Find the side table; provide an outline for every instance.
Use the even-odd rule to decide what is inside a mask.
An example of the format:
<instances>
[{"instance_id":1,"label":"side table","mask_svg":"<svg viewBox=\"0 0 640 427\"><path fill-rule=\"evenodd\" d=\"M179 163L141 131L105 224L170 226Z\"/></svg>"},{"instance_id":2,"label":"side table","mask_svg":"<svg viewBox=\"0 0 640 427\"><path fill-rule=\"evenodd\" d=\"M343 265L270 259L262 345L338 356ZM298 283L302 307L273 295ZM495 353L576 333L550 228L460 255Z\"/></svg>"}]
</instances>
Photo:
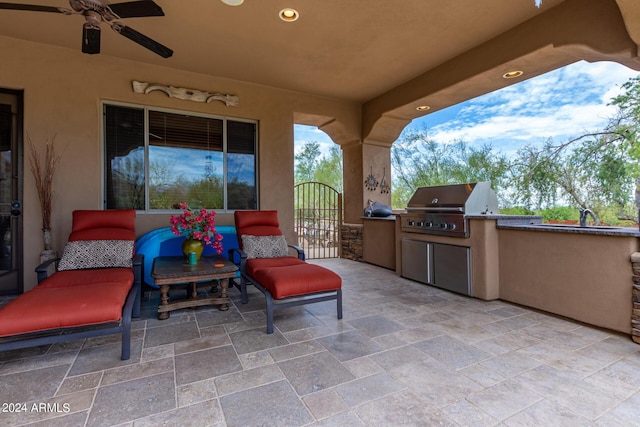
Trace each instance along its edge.
<instances>
[{"instance_id":1,"label":"side table","mask_svg":"<svg viewBox=\"0 0 640 427\"><path fill-rule=\"evenodd\" d=\"M213 256L204 256L195 264L189 264L182 256L161 256L154 259L151 276L160 289L161 299L158 308L158 317L161 321L170 317L170 311L191 307L207 305L219 305L220 311L229 310L227 292L229 279L235 277L238 267L222 256L215 255ZM220 283L221 291L220 296L197 297L198 282L212 281L217 279ZM184 286L187 283L189 298L173 301L169 300L169 287L179 285Z\"/></svg>"}]
</instances>

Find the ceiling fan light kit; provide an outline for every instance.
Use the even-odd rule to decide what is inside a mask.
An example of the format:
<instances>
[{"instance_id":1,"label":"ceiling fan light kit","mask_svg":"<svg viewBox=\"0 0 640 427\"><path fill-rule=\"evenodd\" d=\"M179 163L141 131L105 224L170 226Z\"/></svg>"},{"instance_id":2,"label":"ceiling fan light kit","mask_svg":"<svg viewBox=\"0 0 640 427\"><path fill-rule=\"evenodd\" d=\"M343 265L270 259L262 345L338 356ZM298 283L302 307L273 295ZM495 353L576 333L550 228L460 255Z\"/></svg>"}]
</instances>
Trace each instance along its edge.
<instances>
[{"instance_id":1,"label":"ceiling fan light kit","mask_svg":"<svg viewBox=\"0 0 640 427\"><path fill-rule=\"evenodd\" d=\"M243 0L221 0L223 3L232 6L236 6L240 5L245 1Z\"/></svg>"},{"instance_id":2,"label":"ceiling fan light kit","mask_svg":"<svg viewBox=\"0 0 640 427\"><path fill-rule=\"evenodd\" d=\"M111 4L106 0L69 0L70 9L38 5L7 3L0 2L0 9L41 12L60 13L67 15L82 15L85 19L82 32L82 53L95 54L100 53L100 24L107 23L114 31L164 58L169 58L174 53L171 49L127 26L117 21L126 18L164 16L163 9L151 0L140 0Z\"/></svg>"},{"instance_id":3,"label":"ceiling fan light kit","mask_svg":"<svg viewBox=\"0 0 640 427\"><path fill-rule=\"evenodd\" d=\"M88 54L96 54L100 52L100 28L87 23L86 22L83 26L82 52Z\"/></svg>"}]
</instances>

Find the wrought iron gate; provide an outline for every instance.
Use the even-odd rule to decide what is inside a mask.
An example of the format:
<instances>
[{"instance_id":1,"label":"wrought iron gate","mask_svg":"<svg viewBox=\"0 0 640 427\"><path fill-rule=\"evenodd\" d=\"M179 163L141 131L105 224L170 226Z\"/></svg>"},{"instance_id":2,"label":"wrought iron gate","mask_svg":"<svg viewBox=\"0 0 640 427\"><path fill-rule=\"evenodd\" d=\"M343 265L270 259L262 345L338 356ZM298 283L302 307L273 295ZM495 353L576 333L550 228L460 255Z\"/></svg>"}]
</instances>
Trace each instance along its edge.
<instances>
[{"instance_id":1,"label":"wrought iron gate","mask_svg":"<svg viewBox=\"0 0 640 427\"><path fill-rule=\"evenodd\" d=\"M338 258L340 254L340 228L342 221L342 194L329 185L317 182L306 182L294 186L295 222L295 228L298 238L298 242L309 259L330 258Z\"/></svg>"}]
</instances>

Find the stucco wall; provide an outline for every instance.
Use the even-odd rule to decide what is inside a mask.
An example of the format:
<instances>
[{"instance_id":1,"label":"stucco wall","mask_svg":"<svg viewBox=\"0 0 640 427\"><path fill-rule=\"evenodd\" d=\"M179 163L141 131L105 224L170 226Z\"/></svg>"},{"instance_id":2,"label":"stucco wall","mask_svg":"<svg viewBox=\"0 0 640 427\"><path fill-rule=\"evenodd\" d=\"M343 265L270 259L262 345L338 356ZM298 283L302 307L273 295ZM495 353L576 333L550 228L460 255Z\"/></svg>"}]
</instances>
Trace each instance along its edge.
<instances>
[{"instance_id":1,"label":"stucco wall","mask_svg":"<svg viewBox=\"0 0 640 427\"><path fill-rule=\"evenodd\" d=\"M360 127L360 109L359 104L281 90L200 74L171 69L171 59L167 60L167 67L160 67L99 55L86 55L77 50L69 50L0 36L0 51L4 54L0 71L0 87L24 90L24 128L36 145L55 135L57 146L63 155L55 182L56 191L52 224L55 250L62 251L70 229L71 212L76 209L102 209L102 194L101 101L106 100L258 120L259 124L259 197L261 209L279 209L280 219L288 239L295 242L293 230L293 136L294 112L331 117L352 133ZM32 175L26 165L24 176L24 268L25 290L31 289L37 280L33 270L39 261L39 253L42 249L41 219ZM218 101L208 104L172 99L159 92L144 95L132 93L131 80L136 80L238 95L240 100L239 107L227 107ZM154 228L168 225L168 215L138 214L137 231L141 234ZM218 214L218 224L232 224L231 214Z\"/></svg>"},{"instance_id":2,"label":"stucco wall","mask_svg":"<svg viewBox=\"0 0 640 427\"><path fill-rule=\"evenodd\" d=\"M631 237L510 230L499 229L499 258L500 298L509 301L554 313L594 325L626 333L631 332L631 302L632 274L630 255L639 249L638 238Z\"/></svg>"}]
</instances>

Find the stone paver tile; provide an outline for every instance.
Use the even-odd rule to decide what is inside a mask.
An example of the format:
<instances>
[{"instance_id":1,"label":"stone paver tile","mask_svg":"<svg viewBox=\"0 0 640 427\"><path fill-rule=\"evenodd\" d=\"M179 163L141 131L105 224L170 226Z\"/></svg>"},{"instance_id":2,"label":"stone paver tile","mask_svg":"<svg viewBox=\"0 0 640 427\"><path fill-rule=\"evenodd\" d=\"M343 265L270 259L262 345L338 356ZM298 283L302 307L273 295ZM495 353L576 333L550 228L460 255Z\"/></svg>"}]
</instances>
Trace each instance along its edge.
<instances>
[{"instance_id":1,"label":"stone paver tile","mask_svg":"<svg viewBox=\"0 0 640 427\"><path fill-rule=\"evenodd\" d=\"M315 340L310 340L274 348L267 350L275 362L279 362L285 360L327 350L322 345Z\"/></svg>"},{"instance_id":2,"label":"stone paver tile","mask_svg":"<svg viewBox=\"0 0 640 427\"><path fill-rule=\"evenodd\" d=\"M213 378L190 383L185 385L179 386L176 389L178 403L178 407L188 406L200 402L210 400L217 397L217 393L214 380Z\"/></svg>"},{"instance_id":3,"label":"stone paver tile","mask_svg":"<svg viewBox=\"0 0 640 427\"><path fill-rule=\"evenodd\" d=\"M220 423L224 423L224 416L217 399L212 399L206 401L155 414L145 418L136 420L134 424L137 427L175 426L188 427L208 426Z\"/></svg>"},{"instance_id":4,"label":"stone paver tile","mask_svg":"<svg viewBox=\"0 0 640 427\"><path fill-rule=\"evenodd\" d=\"M375 374L383 371L383 368L369 357L365 356L367 357L363 357L343 362L343 364L356 378L360 378Z\"/></svg>"},{"instance_id":5,"label":"stone paver tile","mask_svg":"<svg viewBox=\"0 0 640 427\"><path fill-rule=\"evenodd\" d=\"M551 401L545 399L506 419L503 424L509 427L551 426L564 427L578 427L582 426L586 427L594 425L589 420L570 410Z\"/></svg>"},{"instance_id":6,"label":"stone paver tile","mask_svg":"<svg viewBox=\"0 0 640 427\"><path fill-rule=\"evenodd\" d=\"M336 415L320 420L310 425L313 427L370 427L361 421L354 411L348 411L346 412L342 412Z\"/></svg>"},{"instance_id":7,"label":"stone paver tile","mask_svg":"<svg viewBox=\"0 0 640 427\"><path fill-rule=\"evenodd\" d=\"M80 426L84 426L88 415L88 410L80 412L72 413L65 415L58 416L53 418L48 418L44 420L35 422L29 424L29 427L59 427Z\"/></svg>"},{"instance_id":8,"label":"stone paver tile","mask_svg":"<svg viewBox=\"0 0 640 427\"><path fill-rule=\"evenodd\" d=\"M174 372L174 358L166 358L150 362L145 362L133 365L126 365L122 367L114 368L104 371L101 383L102 386L130 380L147 376L151 376L167 372Z\"/></svg>"},{"instance_id":9,"label":"stone paver tile","mask_svg":"<svg viewBox=\"0 0 640 427\"><path fill-rule=\"evenodd\" d=\"M321 338L317 340L339 360L343 362L349 360L379 352L385 349L384 348L359 331L349 331Z\"/></svg>"},{"instance_id":10,"label":"stone paver tile","mask_svg":"<svg viewBox=\"0 0 640 427\"><path fill-rule=\"evenodd\" d=\"M338 385L355 379L354 375L348 370L330 353L325 351L321 353L317 353L306 356L288 360L278 363L278 365L286 377L299 395L302 396Z\"/></svg>"},{"instance_id":11,"label":"stone paver tile","mask_svg":"<svg viewBox=\"0 0 640 427\"><path fill-rule=\"evenodd\" d=\"M593 421L620 402L603 388L586 381L577 373L555 369L549 366L543 365L512 378L513 380L542 396L575 412Z\"/></svg>"},{"instance_id":12,"label":"stone paver tile","mask_svg":"<svg viewBox=\"0 0 640 427\"><path fill-rule=\"evenodd\" d=\"M377 399L390 394L406 389L406 386L396 381L386 373L383 372L356 380L348 383L337 386L335 390L350 407L354 407L366 402Z\"/></svg>"},{"instance_id":13,"label":"stone paver tile","mask_svg":"<svg viewBox=\"0 0 640 427\"><path fill-rule=\"evenodd\" d=\"M197 325L194 320L163 325L151 328L147 328L144 341L144 348L157 346L200 338Z\"/></svg>"},{"instance_id":14,"label":"stone paver tile","mask_svg":"<svg viewBox=\"0 0 640 427\"><path fill-rule=\"evenodd\" d=\"M0 395L3 403L23 403L35 400L44 400L53 396L62 383L69 368L69 364L56 366L9 374L0 377Z\"/></svg>"},{"instance_id":15,"label":"stone paver tile","mask_svg":"<svg viewBox=\"0 0 640 427\"><path fill-rule=\"evenodd\" d=\"M165 373L159 375L132 380L102 387L97 390L94 403L90 412L87 425L96 426L111 426L115 424L127 422L140 418L176 408L174 373Z\"/></svg>"},{"instance_id":16,"label":"stone paver tile","mask_svg":"<svg viewBox=\"0 0 640 427\"><path fill-rule=\"evenodd\" d=\"M302 399L316 419L318 420L330 417L342 412L348 411L349 407L335 390L329 389L310 394L303 397Z\"/></svg>"},{"instance_id":17,"label":"stone paver tile","mask_svg":"<svg viewBox=\"0 0 640 427\"><path fill-rule=\"evenodd\" d=\"M175 355L174 350L174 344L167 344L154 347L143 348L142 352L141 361L142 362L152 361L169 357L173 357Z\"/></svg>"},{"instance_id":18,"label":"stone paver tile","mask_svg":"<svg viewBox=\"0 0 640 427\"><path fill-rule=\"evenodd\" d=\"M437 408L441 408L464 398L472 392L483 390L482 386L463 375L455 371L438 361L434 359L429 358L402 365L389 370L388 373L395 379L408 387L423 400ZM417 374L424 371L425 375Z\"/></svg>"},{"instance_id":19,"label":"stone paver tile","mask_svg":"<svg viewBox=\"0 0 640 427\"><path fill-rule=\"evenodd\" d=\"M210 335L205 337L193 339L194 340L176 342L174 345L174 350L176 355L217 347L223 346L232 344L229 337L223 330L222 332L215 335Z\"/></svg>"},{"instance_id":20,"label":"stone paver tile","mask_svg":"<svg viewBox=\"0 0 640 427\"><path fill-rule=\"evenodd\" d=\"M442 412L459 425L462 426L496 426L500 421L493 417L486 412L466 400L461 400L442 409Z\"/></svg>"},{"instance_id":21,"label":"stone paver tile","mask_svg":"<svg viewBox=\"0 0 640 427\"><path fill-rule=\"evenodd\" d=\"M516 382L508 380L484 390L470 394L466 399L498 420L502 421L541 400L543 399L540 395Z\"/></svg>"},{"instance_id":22,"label":"stone paver tile","mask_svg":"<svg viewBox=\"0 0 640 427\"><path fill-rule=\"evenodd\" d=\"M142 350L142 340L131 341L131 352L130 359L125 361L121 360L121 342L101 346L86 348L80 351L71 368L68 375L79 375L103 370L130 364L135 364L139 362Z\"/></svg>"},{"instance_id":23,"label":"stone paver tile","mask_svg":"<svg viewBox=\"0 0 640 427\"><path fill-rule=\"evenodd\" d=\"M409 391L402 391L364 404L354 409L359 418L368 426L433 426L457 426L455 422L440 410L428 404L426 400L422 399L417 395Z\"/></svg>"},{"instance_id":24,"label":"stone paver tile","mask_svg":"<svg viewBox=\"0 0 640 427\"><path fill-rule=\"evenodd\" d=\"M289 426L300 426L311 423L314 419L293 389L287 381L280 381L221 397L220 402L228 426L241 426L245 427L265 425L267 419L268 425Z\"/></svg>"},{"instance_id":25,"label":"stone paver tile","mask_svg":"<svg viewBox=\"0 0 640 427\"><path fill-rule=\"evenodd\" d=\"M273 364L265 366L237 372L222 376L215 379L216 390L220 396L234 393L266 384L271 383L285 379L283 374L277 365Z\"/></svg>"},{"instance_id":26,"label":"stone paver tile","mask_svg":"<svg viewBox=\"0 0 640 427\"><path fill-rule=\"evenodd\" d=\"M56 395L62 395L81 391L98 387L99 384L102 377L102 372L93 373L72 377L67 377L58 389Z\"/></svg>"},{"instance_id":27,"label":"stone paver tile","mask_svg":"<svg viewBox=\"0 0 640 427\"><path fill-rule=\"evenodd\" d=\"M182 385L215 377L242 370L242 366L232 346L224 346L175 356L175 376L177 385Z\"/></svg>"},{"instance_id":28,"label":"stone paver tile","mask_svg":"<svg viewBox=\"0 0 640 427\"><path fill-rule=\"evenodd\" d=\"M242 354L238 355L240 361L244 369L251 369L275 363L270 353L269 354L268 350L257 351L257 352Z\"/></svg>"},{"instance_id":29,"label":"stone paver tile","mask_svg":"<svg viewBox=\"0 0 640 427\"><path fill-rule=\"evenodd\" d=\"M429 355L448 366L458 369L477 363L490 358L492 356L472 346L449 336L440 336L413 344L414 347Z\"/></svg>"},{"instance_id":30,"label":"stone paver tile","mask_svg":"<svg viewBox=\"0 0 640 427\"><path fill-rule=\"evenodd\" d=\"M389 334L395 332L405 329L405 327L394 321L388 319L380 315L369 316L348 321L349 324L371 338Z\"/></svg>"},{"instance_id":31,"label":"stone paver tile","mask_svg":"<svg viewBox=\"0 0 640 427\"><path fill-rule=\"evenodd\" d=\"M238 332L229 333L232 342L238 354L244 354L264 350L289 344L287 340L279 331L274 329L274 331L271 335L266 333L266 326L258 329L254 329Z\"/></svg>"}]
</instances>

